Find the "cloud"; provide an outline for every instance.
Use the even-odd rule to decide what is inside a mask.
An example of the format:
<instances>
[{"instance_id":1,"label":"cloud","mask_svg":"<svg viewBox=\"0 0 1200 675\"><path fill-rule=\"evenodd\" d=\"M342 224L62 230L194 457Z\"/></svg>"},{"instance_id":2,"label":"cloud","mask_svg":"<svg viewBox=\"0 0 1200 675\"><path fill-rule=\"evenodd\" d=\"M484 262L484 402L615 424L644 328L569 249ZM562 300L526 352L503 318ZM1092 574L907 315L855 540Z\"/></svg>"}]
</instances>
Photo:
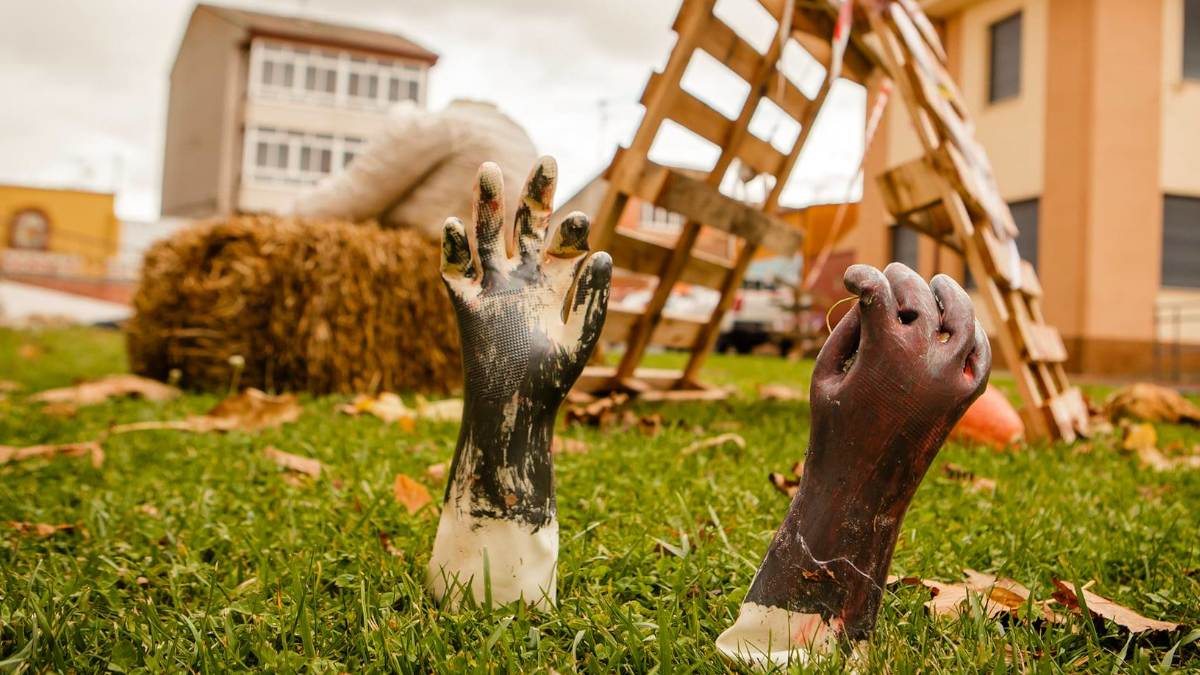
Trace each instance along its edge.
<instances>
[{"instance_id":1,"label":"cloud","mask_svg":"<svg viewBox=\"0 0 1200 675\"><path fill-rule=\"evenodd\" d=\"M462 0L428 2L385 0L227 0L229 4L268 12L292 14L402 33L442 55L431 76L430 103L435 109L459 97L491 99L528 129L540 151L559 158L564 198L603 168L618 143L628 142L642 114L637 102L649 74L664 63L675 39L669 29L679 3L636 0L578 0L568 3L520 0L497 3ZM0 109L0 125L11 131L0 138L0 181L117 189L120 216L146 220L157 217L168 73L192 7L190 0L43 0L36 3L0 3L0 85L10 99ZM851 96L828 107L797 170L807 184L823 176L851 174L861 147L861 104Z\"/></svg>"}]
</instances>

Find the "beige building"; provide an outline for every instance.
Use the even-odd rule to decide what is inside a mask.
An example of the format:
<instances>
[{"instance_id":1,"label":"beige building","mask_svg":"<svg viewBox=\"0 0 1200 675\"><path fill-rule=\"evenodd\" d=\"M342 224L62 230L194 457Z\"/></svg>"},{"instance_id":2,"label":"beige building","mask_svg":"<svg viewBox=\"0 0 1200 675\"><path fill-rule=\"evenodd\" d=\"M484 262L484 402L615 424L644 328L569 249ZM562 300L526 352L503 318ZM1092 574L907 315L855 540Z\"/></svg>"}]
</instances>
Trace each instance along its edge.
<instances>
[{"instance_id":1,"label":"beige building","mask_svg":"<svg viewBox=\"0 0 1200 675\"><path fill-rule=\"evenodd\" d=\"M922 4L943 32L951 67L976 123L976 135L988 150L1000 188L1021 230L1019 251L1036 266L1046 293L1047 318L1061 330L1072 356L1071 367L1093 373L1200 374L1200 206L1200 0L927 0ZM916 266L926 277L940 270L962 278L963 266L958 256L908 229L891 227L876 184L867 180L858 225L847 240L859 260L879 265L895 258ZM894 103L866 159L868 177L920 155L904 106ZM1175 347L1177 327L1183 343Z\"/></svg>"},{"instance_id":2,"label":"beige building","mask_svg":"<svg viewBox=\"0 0 1200 675\"><path fill-rule=\"evenodd\" d=\"M388 108L407 101L424 108L429 70L438 56L401 36L364 29L201 4L193 11L171 72L162 190L163 216L199 216L235 212L278 212L287 208L300 190L349 162L371 135L382 127Z\"/></svg>"}]
</instances>

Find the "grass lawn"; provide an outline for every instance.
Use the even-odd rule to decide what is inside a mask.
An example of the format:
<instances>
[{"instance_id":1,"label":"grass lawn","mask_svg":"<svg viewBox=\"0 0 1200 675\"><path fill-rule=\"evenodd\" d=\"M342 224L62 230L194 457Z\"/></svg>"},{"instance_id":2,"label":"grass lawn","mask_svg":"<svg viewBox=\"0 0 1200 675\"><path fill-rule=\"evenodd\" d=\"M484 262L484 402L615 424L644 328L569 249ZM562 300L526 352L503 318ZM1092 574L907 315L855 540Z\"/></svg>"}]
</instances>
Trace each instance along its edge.
<instances>
[{"instance_id":1,"label":"grass lawn","mask_svg":"<svg viewBox=\"0 0 1200 675\"><path fill-rule=\"evenodd\" d=\"M345 397L307 398L299 422L255 435L146 431L105 439L106 462L98 471L81 457L0 466L0 671L396 671L721 672L712 641L731 622L788 501L767 482L768 471L786 471L805 451L809 418L807 404L757 401L754 384L770 382L806 388L810 364L766 358L717 356L710 360L709 380L737 385L743 394L725 403L640 405L664 415L665 429L652 439L638 432L569 428L559 434L589 443L590 452L557 457L558 505L562 532L557 611L544 615L511 606L456 615L442 612L424 593L421 582L438 521L432 507L410 515L392 499L393 478L403 472L427 484L438 503L444 485L425 476L426 468L452 455L458 424L419 422L415 431L334 412ZM893 672L1154 671L1171 667L1200 671L1200 641L1170 651L1200 619L1200 471L1154 473L1104 439L1079 448L1039 445L1004 454L951 442L943 449L912 503L896 551L892 573L956 582L964 568L1010 576L1048 599L1054 577L1077 582L1149 616L1189 626L1166 640L1129 639L1118 628L1079 621L1050 627L980 617L933 618L921 607L929 592L913 585L889 588L864 670ZM28 388L0 402L0 444L22 445L95 439L113 423L175 418L208 410L219 398L190 394L168 404L123 400L80 409L73 419L48 416L23 401L25 393L125 369L122 337L110 331L58 330L39 333L0 332L0 379L16 380ZM322 461L328 470L315 482L293 485L260 451L267 445ZM749 445L680 455L681 447L733 425ZM941 474L948 461L998 481L996 492L972 492ZM5 522L76 523L77 530L43 538L13 531ZM1197 430L1163 426L1159 438L1200 444ZM835 659L815 665L832 673L845 667ZM677 363L676 355L662 355L653 365ZM400 553L385 550L382 533Z\"/></svg>"}]
</instances>

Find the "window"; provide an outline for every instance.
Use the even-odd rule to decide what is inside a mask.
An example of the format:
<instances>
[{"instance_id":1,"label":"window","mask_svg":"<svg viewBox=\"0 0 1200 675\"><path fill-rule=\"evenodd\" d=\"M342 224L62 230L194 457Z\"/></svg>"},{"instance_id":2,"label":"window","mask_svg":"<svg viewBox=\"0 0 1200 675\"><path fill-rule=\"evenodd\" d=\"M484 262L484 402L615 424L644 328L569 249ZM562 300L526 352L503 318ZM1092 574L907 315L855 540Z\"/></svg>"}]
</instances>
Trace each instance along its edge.
<instances>
[{"instance_id":1,"label":"window","mask_svg":"<svg viewBox=\"0 0 1200 675\"><path fill-rule=\"evenodd\" d=\"M15 212L9 224L9 246L15 249L34 250L45 250L49 249L50 231L50 223L45 213L38 208L24 208Z\"/></svg>"},{"instance_id":2,"label":"window","mask_svg":"<svg viewBox=\"0 0 1200 675\"><path fill-rule=\"evenodd\" d=\"M1031 263L1036 272L1039 268L1038 258L1039 254L1038 244L1040 201L1039 197L1013 202L1008 205L1014 222L1019 231L1016 241L1017 248L1021 258ZM971 289L976 288L976 283L969 270L964 263L964 288Z\"/></svg>"},{"instance_id":3,"label":"window","mask_svg":"<svg viewBox=\"0 0 1200 675\"><path fill-rule=\"evenodd\" d=\"M919 236L915 230L901 225L896 225L891 227L890 236L891 242L892 260L903 264L916 271L918 264L918 248Z\"/></svg>"},{"instance_id":4,"label":"window","mask_svg":"<svg viewBox=\"0 0 1200 675\"><path fill-rule=\"evenodd\" d=\"M1040 200L1036 198L1010 203L1009 207L1015 224L1019 231L1016 243L1021 258L1031 263L1035 271L1039 270L1038 258L1039 214Z\"/></svg>"},{"instance_id":5,"label":"window","mask_svg":"<svg viewBox=\"0 0 1200 675\"><path fill-rule=\"evenodd\" d=\"M288 131L267 127L252 127L247 129L245 165L244 173L250 182L261 184L284 184L303 185L313 183L345 165L359 152L364 141L358 137ZM341 160L335 167L335 157Z\"/></svg>"},{"instance_id":6,"label":"window","mask_svg":"<svg viewBox=\"0 0 1200 675\"><path fill-rule=\"evenodd\" d=\"M380 57L353 56L348 52L305 47L266 40L255 40L251 49L251 65L250 86L252 95L297 100L308 103L381 109L403 100L421 101L424 78L423 66Z\"/></svg>"},{"instance_id":7,"label":"window","mask_svg":"<svg viewBox=\"0 0 1200 675\"><path fill-rule=\"evenodd\" d=\"M994 103L1018 96L1021 88L1021 61L1022 13L1018 13L994 23L990 27L990 61L989 84L989 101Z\"/></svg>"},{"instance_id":8,"label":"window","mask_svg":"<svg viewBox=\"0 0 1200 675\"><path fill-rule=\"evenodd\" d=\"M647 201L642 201L640 207L640 220L638 226L641 231L669 234L676 234L681 231L686 219L680 214L668 211Z\"/></svg>"},{"instance_id":9,"label":"window","mask_svg":"<svg viewBox=\"0 0 1200 675\"><path fill-rule=\"evenodd\" d=\"M1163 221L1162 262L1162 285L1192 288L1200 288L1200 198L1168 195L1164 197Z\"/></svg>"},{"instance_id":10,"label":"window","mask_svg":"<svg viewBox=\"0 0 1200 675\"><path fill-rule=\"evenodd\" d=\"M365 139L349 136L342 139L342 144L343 148L341 165L343 168L351 163L356 156L360 153L363 145L365 145Z\"/></svg>"},{"instance_id":11,"label":"window","mask_svg":"<svg viewBox=\"0 0 1200 675\"><path fill-rule=\"evenodd\" d=\"M1183 71L1184 78L1193 79L1200 79L1200 0L1185 0L1184 8Z\"/></svg>"}]
</instances>

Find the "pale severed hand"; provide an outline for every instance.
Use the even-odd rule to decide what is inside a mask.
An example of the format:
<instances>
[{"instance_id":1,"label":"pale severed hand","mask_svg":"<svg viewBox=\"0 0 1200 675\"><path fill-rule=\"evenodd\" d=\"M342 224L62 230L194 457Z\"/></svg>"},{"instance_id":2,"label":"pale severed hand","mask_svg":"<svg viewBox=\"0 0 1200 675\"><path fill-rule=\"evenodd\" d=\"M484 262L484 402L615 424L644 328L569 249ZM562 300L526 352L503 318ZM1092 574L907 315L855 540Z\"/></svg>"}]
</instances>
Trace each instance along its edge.
<instances>
[{"instance_id":1,"label":"pale severed hand","mask_svg":"<svg viewBox=\"0 0 1200 675\"><path fill-rule=\"evenodd\" d=\"M478 601L506 603L520 599L545 607L554 604L558 538L551 444L558 407L583 370L601 334L606 312L613 263L607 253L588 254L588 218L572 213L552 234L547 232L557 172L553 159L542 158L529 176L513 225L505 225L501 169L486 162L477 178L473 226L469 230L457 219L448 219L443 230L442 275L453 302L460 330L464 369L464 413L427 581L435 597L456 604L466 590Z\"/></svg>"}]
</instances>

